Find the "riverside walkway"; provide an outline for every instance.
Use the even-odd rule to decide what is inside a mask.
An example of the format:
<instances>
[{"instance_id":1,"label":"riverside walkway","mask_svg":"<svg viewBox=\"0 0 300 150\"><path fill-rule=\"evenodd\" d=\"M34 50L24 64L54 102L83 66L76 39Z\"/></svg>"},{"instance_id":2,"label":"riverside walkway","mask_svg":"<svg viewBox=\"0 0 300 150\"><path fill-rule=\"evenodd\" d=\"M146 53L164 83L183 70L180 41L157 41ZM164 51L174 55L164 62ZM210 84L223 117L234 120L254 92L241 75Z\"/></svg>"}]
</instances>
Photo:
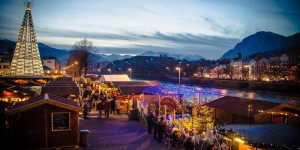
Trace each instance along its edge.
<instances>
[{"instance_id":1,"label":"riverside walkway","mask_svg":"<svg viewBox=\"0 0 300 150\"><path fill-rule=\"evenodd\" d=\"M168 146L162 143L158 143L153 137L153 134L148 134L146 125L139 121L129 121L127 114L123 113L120 115L112 115L108 118L99 118L97 112L98 111L93 110L89 115L87 120L80 118L80 122L79 125L81 130L89 130L88 139L88 147L80 147L81 150L172 150L179 149L172 146Z\"/></svg>"}]
</instances>

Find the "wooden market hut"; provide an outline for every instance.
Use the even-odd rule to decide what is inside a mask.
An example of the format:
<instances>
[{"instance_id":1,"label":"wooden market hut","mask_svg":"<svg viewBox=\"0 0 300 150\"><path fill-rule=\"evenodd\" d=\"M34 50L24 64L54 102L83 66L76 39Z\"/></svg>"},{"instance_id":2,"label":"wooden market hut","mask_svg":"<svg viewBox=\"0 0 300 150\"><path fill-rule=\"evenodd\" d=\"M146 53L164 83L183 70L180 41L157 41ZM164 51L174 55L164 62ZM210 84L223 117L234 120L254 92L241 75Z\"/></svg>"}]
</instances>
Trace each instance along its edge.
<instances>
[{"instance_id":1,"label":"wooden market hut","mask_svg":"<svg viewBox=\"0 0 300 150\"><path fill-rule=\"evenodd\" d=\"M214 117L217 125L228 124L261 124L280 123L284 123L290 125L296 126L300 126L300 104L294 103L276 103L259 100L243 98L239 97L226 96L207 103L207 106L214 109Z\"/></svg>"},{"instance_id":2,"label":"wooden market hut","mask_svg":"<svg viewBox=\"0 0 300 150\"><path fill-rule=\"evenodd\" d=\"M75 102L58 96L47 93L26 101L18 103L9 109L6 113L8 120L8 127L7 127L10 137L10 147L17 149L25 149L46 148L57 147L70 146L74 146L79 145L79 138L80 134L79 129L79 112L83 111L81 107Z\"/></svg>"},{"instance_id":3,"label":"wooden market hut","mask_svg":"<svg viewBox=\"0 0 300 150\"><path fill-rule=\"evenodd\" d=\"M209 107L214 109L214 116L216 123L217 124L221 125L226 124L254 124L260 122L255 116L262 112L263 112L272 108L276 106L280 105L280 103L276 103L258 100L242 98L240 97L227 96L220 98L205 104ZM271 121L271 117L269 120Z\"/></svg>"}]
</instances>

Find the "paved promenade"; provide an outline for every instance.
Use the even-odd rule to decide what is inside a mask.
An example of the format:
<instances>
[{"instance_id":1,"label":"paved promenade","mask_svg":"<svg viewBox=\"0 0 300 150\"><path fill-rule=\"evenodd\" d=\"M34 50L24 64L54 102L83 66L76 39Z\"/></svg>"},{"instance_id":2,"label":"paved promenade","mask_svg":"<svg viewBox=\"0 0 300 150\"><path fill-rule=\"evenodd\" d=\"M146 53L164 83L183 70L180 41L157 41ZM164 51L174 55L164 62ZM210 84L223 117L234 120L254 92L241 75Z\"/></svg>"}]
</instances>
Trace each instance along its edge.
<instances>
[{"instance_id":1,"label":"paved promenade","mask_svg":"<svg viewBox=\"0 0 300 150\"><path fill-rule=\"evenodd\" d=\"M162 150L169 149L167 150L178 149L177 148L160 143L153 139L153 134L148 134L146 125L139 121L129 121L127 114L115 115L110 115L110 118L98 118L97 111L92 111L87 120L80 119L80 130L85 129L89 130L88 141L88 147L80 147L81 150L107 150L105 149L114 150Z\"/></svg>"}]
</instances>

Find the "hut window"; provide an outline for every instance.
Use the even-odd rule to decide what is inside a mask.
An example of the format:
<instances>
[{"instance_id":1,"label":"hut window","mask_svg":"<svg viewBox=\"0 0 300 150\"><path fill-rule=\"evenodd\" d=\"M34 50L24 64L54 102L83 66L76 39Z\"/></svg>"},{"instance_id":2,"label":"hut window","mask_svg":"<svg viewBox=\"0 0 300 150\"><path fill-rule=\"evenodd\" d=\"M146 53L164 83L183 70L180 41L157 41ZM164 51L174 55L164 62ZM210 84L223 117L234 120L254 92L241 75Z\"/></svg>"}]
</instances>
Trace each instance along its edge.
<instances>
[{"instance_id":1,"label":"hut window","mask_svg":"<svg viewBox=\"0 0 300 150\"><path fill-rule=\"evenodd\" d=\"M56 113L51 113L52 127L52 131L63 131L70 130L70 112L54 112Z\"/></svg>"}]
</instances>

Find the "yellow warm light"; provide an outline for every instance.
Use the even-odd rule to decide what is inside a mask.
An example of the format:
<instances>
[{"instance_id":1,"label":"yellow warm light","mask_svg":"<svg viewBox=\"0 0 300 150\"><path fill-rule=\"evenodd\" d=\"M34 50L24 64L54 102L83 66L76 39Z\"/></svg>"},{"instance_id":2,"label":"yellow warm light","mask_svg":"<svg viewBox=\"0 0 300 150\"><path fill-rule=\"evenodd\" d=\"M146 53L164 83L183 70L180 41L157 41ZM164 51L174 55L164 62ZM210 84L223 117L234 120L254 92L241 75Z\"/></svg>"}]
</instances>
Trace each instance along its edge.
<instances>
[{"instance_id":1,"label":"yellow warm light","mask_svg":"<svg viewBox=\"0 0 300 150\"><path fill-rule=\"evenodd\" d=\"M234 138L234 140L240 143L245 143L242 139L238 138Z\"/></svg>"},{"instance_id":2,"label":"yellow warm light","mask_svg":"<svg viewBox=\"0 0 300 150\"><path fill-rule=\"evenodd\" d=\"M223 139L230 141L232 140L226 137L223 137Z\"/></svg>"}]
</instances>

